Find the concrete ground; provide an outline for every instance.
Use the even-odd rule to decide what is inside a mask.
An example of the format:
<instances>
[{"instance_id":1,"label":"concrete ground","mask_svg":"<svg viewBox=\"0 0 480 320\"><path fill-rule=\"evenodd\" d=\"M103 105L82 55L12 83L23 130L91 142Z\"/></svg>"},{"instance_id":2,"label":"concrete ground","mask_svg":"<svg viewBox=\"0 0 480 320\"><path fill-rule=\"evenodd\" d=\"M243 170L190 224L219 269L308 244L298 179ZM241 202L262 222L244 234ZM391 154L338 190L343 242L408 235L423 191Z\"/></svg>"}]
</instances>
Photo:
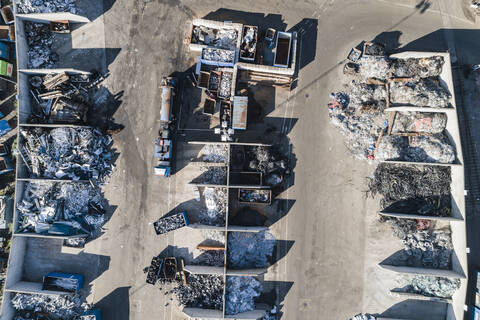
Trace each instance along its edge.
<instances>
[{"instance_id":1,"label":"concrete ground","mask_svg":"<svg viewBox=\"0 0 480 320\"><path fill-rule=\"evenodd\" d=\"M300 67L298 85L291 93L275 92L275 109L268 114L277 131L288 133L296 160L293 186L281 194L279 198L292 200L293 205L285 216L273 224L272 231L277 239L289 240L291 245L279 246L278 256L282 258L271 267L265 277L268 284L276 289L283 319L345 319L359 312L367 312L423 319L428 311L442 314L444 305L421 305L411 309L412 303L388 295L388 290L393 283L393 275L383 275L377 264L398 249L400 244L393 239L385 226L376 222L377 202L365 197L366 178L374 167L348 156L342 136L329 122L326 104L329 92L337 89L342 63L349 49L364 40L375 39L388 43L386 48L424 51L449 49L463 63L474 63L477 45L476 25L465 17L461 6L444 0L436 2L424 1L419 5L414 1L365 0L359 1L325 0L287 2L278 0L268 1L154 1L105 0L103 22L106 51L106 64L111 75L106 84L117 99L118 110L112 110L114 121L126 127L113 138L119 155L115 172L105 191L114 210L102 236L87 246L86 252L110 257L109 266L94 282L89 300L101 306L105 319L184 319L170 299L156 288L146 285L143 270L153 256L163 251L182 252L187 238L195 243L201 237L180 231L157 237L150 222L194 198L192 190L186 183L198 175L198 169L187 163L198 155L198 150L180 142L177 151L177 168L181 170L168 180L153 176L153 153L152 142L157 133L161 77L193 66L195 54L188 54L184 41L192 18L203 17L240 22L269 23L298 31L300 40L298 56ZM183 130L180 139L197 139L203 131ZM254 126L254 135L263 138L262 126Z\"/></svg>"}]
</instances>

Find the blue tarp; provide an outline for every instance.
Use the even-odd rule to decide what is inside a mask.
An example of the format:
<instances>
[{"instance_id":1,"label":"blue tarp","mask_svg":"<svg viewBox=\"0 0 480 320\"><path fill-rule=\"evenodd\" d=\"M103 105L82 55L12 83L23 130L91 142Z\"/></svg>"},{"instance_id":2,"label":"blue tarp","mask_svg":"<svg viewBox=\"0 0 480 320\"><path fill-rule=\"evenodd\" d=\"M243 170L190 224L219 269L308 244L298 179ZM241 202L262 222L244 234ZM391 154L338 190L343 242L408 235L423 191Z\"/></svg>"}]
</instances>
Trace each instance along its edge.
<instances>
[{"instance_id":1,"label":"blue tarp","mask_svg":"<svg viewBox=\"0 0 480 320\"><path fill-rule=\"evenodd\" d=\"M10 131L12 130L12 129L6 120L0 120L0 137L6 134Z\"/></svg>"}]
</instances>

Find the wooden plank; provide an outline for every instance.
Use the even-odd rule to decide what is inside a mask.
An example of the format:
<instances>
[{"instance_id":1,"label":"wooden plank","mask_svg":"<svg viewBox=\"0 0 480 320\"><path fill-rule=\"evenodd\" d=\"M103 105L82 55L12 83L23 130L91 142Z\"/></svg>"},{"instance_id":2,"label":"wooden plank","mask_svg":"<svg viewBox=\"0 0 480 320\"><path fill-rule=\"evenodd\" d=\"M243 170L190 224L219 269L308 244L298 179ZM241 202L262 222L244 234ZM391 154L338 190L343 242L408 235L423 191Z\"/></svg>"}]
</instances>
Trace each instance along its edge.
<instances>
[{"instance_id":1,"label":"wooden plank","mask_svg":"<svg viewBox=\"0 0 480 320\"><path fill-rule=\"evenodd\" d=\"M208 250L219 251L223 251L225 250L225 246L221 246L203 245L197 245L197 249L201 250L210 251Z\"/></svg>"},{"instance_id":2,"label":"wooden plank","mask_svg":"<svg viewBox=\"0 0 480 320\"><path fill-rule=\"evenodd\" d=\"M393 126L396 115L397 112L392 112L389 117L388 124L388 128L387 135L390 135L393 128Z\"/></svg>"}]
</instances>

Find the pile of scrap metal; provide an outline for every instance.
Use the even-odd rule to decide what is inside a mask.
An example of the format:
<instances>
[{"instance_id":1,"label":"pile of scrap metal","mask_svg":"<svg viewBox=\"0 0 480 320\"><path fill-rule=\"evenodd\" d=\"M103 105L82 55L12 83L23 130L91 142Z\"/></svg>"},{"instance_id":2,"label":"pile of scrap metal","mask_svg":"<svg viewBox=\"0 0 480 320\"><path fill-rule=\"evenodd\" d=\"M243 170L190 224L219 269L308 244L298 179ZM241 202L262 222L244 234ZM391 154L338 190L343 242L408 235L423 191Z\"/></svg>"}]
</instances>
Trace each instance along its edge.
<instances>
[{"instance_id":1,"label":"pile of scrap metal","mask_svg":"<svg viewBox=\"0 0 480 320\"><path fill-rule=\"evenodd\" d=\"M160 255L152 258L150 266L146 270L147 276L146 283L154 285L159 281L163 283L171 282L176 280L179 270L183 275L185 279L186 276L183 269L184 262L182 258L182 269L178 270L177 258L173 257L161 257Z\"/></svg>"},{"instance_id":2,"label":"pile of scrap metal","mask_svg":"<svg viewBox=\"0 0 480 320\"><path fill-rule=\"evenodd\" d=\"M11 301L11 303L16 312L13 320L43 319L81 320L83 315L93 308L81 300L79 296L73 295L51 295L35 294L15 293Z\"/></svg>"},{"instance_id":3,"label":"pile of scrap metal","mask_svg":"<svg viewBox=\"0 0 480 320\"><path fill-rule=\"evenodd\" d=\"M223 49L234 50L236 47L238 35L236 30L232 29L215 29L204 26L193 26L192 36L191 43L200 44Z\"/></svg>"},{"instance_id":4,"label":"pile of scrap metal","mask_svg":"<svg viewBox=\"0 0 480 320\"><path fill-rule=\"evenodd\" d=\"M19 223L18 232L34 232L43 234L62 235L89 234L103 225L105 220L104 216L106 203L99 189L88 183L68 182L27 182L25 188L22 198L17 205L18 219Z\"/></svg>"},{"instance_id":5,"label":"pile of scrap metal","mask_svg":"<svg viewBox=\"0 0 480 320\"><path fill-rule=\"evenodd\" d=\"M363 314L358 314L348 320L376 320L376 317L373 316L368 314L365 314L361 313Z\"/></svg>"},{"instance_id":6,"label":"pile of scrap metal","mask_svg":"<svg viewBox=\"0 0 480 320\"><path fill-rule=\"evenodd\" d=\"M189 225L189 221L186 212L182 212L163 217L154 222L153 225L155 231L157 235L163 234Z\"/></svg>"},{"instance_id":7,"label":"pile of scrap metal","mask_svg":"<svg viewBox=\"0 0 480 320\"><path fill-rule=\"evenodd\" d=\"M428 107L441 108L451 107L450 101L451 95L439 80L445 60L441 56L401 59L384 56L381 50L373 49L365 48L363 52L353 48L346 66L349 84L344 85L344 91L330 94L329 112L332 123L339 127L345 138L347 147L353 155L361 159L396 160L426 162L453 163L455 159L455 151L449 139L443 133L446 126L446 115L428 113ZM397 105L406 105L424 107L426 112L404 112L400 115L396 112L385 112L385 108Z\"/></svg>"},{"instance_id":8,"label":"pile of scrap metal","mask_svg":"<svg viewBox=\"0 0 480 320\"><path fill-rule=\"evenodd\" d=\"M17 7L18 13L46 13L65 12L69 12L73 14L78 14L78 10L76 6L76 0L15 0Z\"/></svg>"},{"instance_id":9,"label":"pile of scrap metal","mask_svg":"<svg viewBox=\"0 0 480 320\"><path fill-rule=\"evenodd\" d=\"M229 232L228 237L228 264L230 268L237 269L259 268L268 267L269 265L269 260L273 255L273 251L276 244L276 239L270 232L266 231L260 232Z\"/></svg>"},{"instance_id":10,"label":"pile of scrap metal","mask_svg":"<svg viewBox=\"0 0 480 320\"><path fill-rule=\"evenodd\" d=\"M247 189L243 188L245 189L239 189L239 194L238 199L240 202L249 203L260 203L269 204L271 201L271 190L269 189Z\"/></svg>"},{"instance_id":11,"label":"pile of scrap metal","mask_svg":"<svg viewBox=\"0 0 480 320\"><path fill-rule=\"evenodd\" d=\"M44 128L24 128L20 129L20 137L23 143L19 143L19 152L25 164L33 177L60 179L68 178L74 180L93 180L102 183L104 183L113 170L113 166L111 162L113 154L110 150L112 139L110 136L102 135L100 131L90 128L79 128L63 127L54 129Z\"/></svg>"},{"instance_id":12,"label":"pile of scrap metal","mask_svg":"<svg viewBox=\"0 0 480 320\"><path fill-rule=\"evenodd\" d=\"M178 282L176 287L172 288L171 292L177 299L179 306L192 307L210 309L222 310L223 306L223 288L224 284L222 276L212 275L204 275L187 273L186 282Z\"/></svg>"},{"instance_id":13,"label":"pile of scrap metal","mask_svg":"<svg viewBox=\"0 0 480 320\"><path fill-rule=\"evenodd\" d=\"M223 144L206 144L202 149L202 161L206 162L215 163L225 163L227 162L228 154L228 149L227 145Z\"/></svg>"},{"instance_id":14,"label":"pile of scrap metal","mask_svg":"<svg viewBox=\"0 0 480 320\"><path fill-rule=\"evenodd\" d=\"M444 277L429 276L423 275L417 275L413 276L403 276L400 280L402 287L397 289L394 289L393 292L404 292L422 295L427 297L431 297L443 299L451 299L456 290L460 289L460 279L452 279Z\"/></svg>"},{"instance_id":15,"label":"pile of scrap metal","mask_svg":"<svg viewBox=\"0 0 480 320\"><path fill-rule=\"evenodd\" d=\"M245 147L245 162L247 165L246 170L261 172L264 176L264 182L270 186L275 186L281 183L285 177L289 175L291 171L288 162L280 151L281 147L278 145L267 147L260 146L256 147Z\"/></svg>"},{"instance_id":16,"label":"pile of scrap metal","mask_svg":"<svg viewBox=\"0 0 480 320\"><path fill-rule=\"evenodd\" d=\"M59 73L49 74L43 76L35 75L31 75L29 79L30 80L32 101L33 106L32 110L32 114L28 120L29 123L53 123L84 124L87 120L87 113L89 109L90 96L92 92L90 90L95 87L103 81L105 77L96 72L89 74L76 74L70 75L64 72Z\"/></svg>"},{"instance_id":17,"label":"pile of scrap metal","mask_svg":"<svg viewBox=\"0 0 480 320\"><path fill-rule=\"evenodd\" d=\"M58 54L53 51L52 47L55 39L53 34L50 30L49 24L36 23L28 21L24 21L25 29L25 34L27 39L28 51L28 68L42 68L46 69L55 67L56 62L58 62L60 58Z\"/></svg>"},{"instance_id":18,"label":"pile of scrap metal","mask_svg":"<svg viewBox=\"0 0 480 320\"><path fill-rule=\"evenodd\" d=\"M225 226L226 214L227 197L228 193L226 188L217 188L205 187L203 194L204 196L206 209L201 211L201 223L203 224L219 226Z\"/></svg>"},{"instance_id":19,"label":"pile of scrap metal","mask_svg":"<svg viewBox=\"0 0 480 320\"><path fill-rule=\"evenodd\" d=\"M227 276L226 285L226 290L225 313L228 315L233 315L254 310L255 308L255 303L254 299L260 296L263 290L263 286L256 278L249 276Z\"/></svg>"},{"instance_id":20,"label":"pile of scrap metal","mask_svg":"<svg viewBox=\"0 0 480 320\"><path fill-rule=\"evenodd\" d=\"M244 26L243 32L243 36L240 49L240 58L244 60L253 61L255 58L256 49L257 45L258 31L258 27L254 26Z\"/></svg>"}]
</instances>

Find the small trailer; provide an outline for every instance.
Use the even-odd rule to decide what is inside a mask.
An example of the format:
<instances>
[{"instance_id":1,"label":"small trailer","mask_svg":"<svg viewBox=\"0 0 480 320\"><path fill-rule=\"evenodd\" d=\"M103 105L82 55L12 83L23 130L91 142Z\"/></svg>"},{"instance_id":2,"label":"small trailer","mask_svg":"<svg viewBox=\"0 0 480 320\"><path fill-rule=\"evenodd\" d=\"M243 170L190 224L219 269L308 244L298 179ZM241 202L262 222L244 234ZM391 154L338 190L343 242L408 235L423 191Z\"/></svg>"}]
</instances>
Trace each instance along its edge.
<instances>
[{"instance_id":1,"label":"small trailer","mask_svg":"<svg viewBox=\"0 0 480 320\"><path fill-rule=\"evenodd\" d=\"M83 286L84 278L84 275L66 273L56 272L51 272L43 277L42 290L57 291L65 292L70 293L78 293Z\"/></svg>"},{"instance_id":2,"label":"small trailer","mask_svg":"<svg viewBox=\"0 0 480 320\"><path fill-rule=\"evenodd\" d=\"M185 211L167 217L163 217L159 219L153 223L154 228L157 235L163 234L189 225L189 221Z\"/></svg>"},{"instance_id":3,"label":"small trailer","mask_svg":"<svg viewBox=\"0 0 480 320\"><path fill-rule=\"evenodd\" d=\"M168 280L174 280L178 271L177 258L173 257L168 257L164 258L157 256L152 258L150 266L148 267L146 283L154 286L159 279Z\"/></svg>"},{"instance_id":4,"label":"small trailer","mask_svg":"<svg viewBox=\"0 0 480 320\"><path fill-rule=\"evenodd\" d=\"M277 35L276 40L276 45L274 57L274 62L273 66L278 67L287 68L289 67L290 57L291 45L293 36L292 33L282 32L280 31L275 34Z\"/></svg>"}]
</instances>

